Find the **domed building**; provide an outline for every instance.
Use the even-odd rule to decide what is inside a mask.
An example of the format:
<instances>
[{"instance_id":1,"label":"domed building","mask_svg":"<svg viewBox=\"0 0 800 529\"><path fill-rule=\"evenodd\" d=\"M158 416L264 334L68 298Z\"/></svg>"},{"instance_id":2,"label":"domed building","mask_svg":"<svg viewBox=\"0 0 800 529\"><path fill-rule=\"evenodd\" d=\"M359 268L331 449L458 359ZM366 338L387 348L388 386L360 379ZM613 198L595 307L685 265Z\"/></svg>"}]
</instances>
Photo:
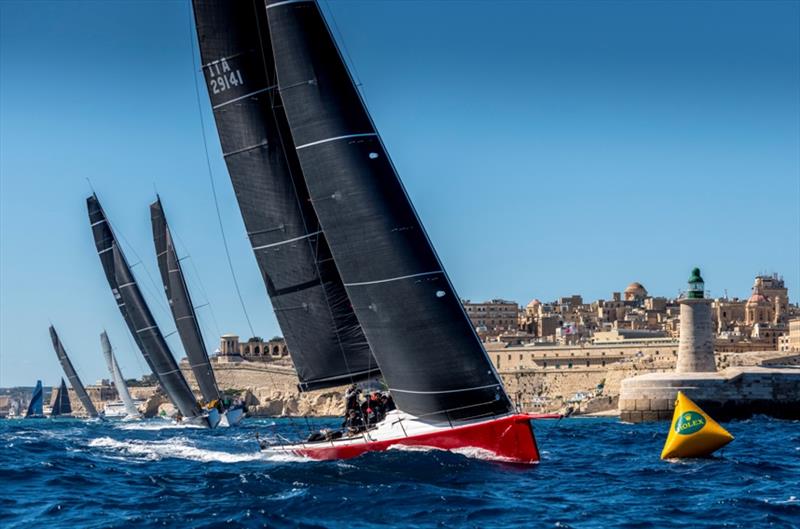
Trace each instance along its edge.
<instances>
[{"instance_id":1,"label":"domed building","mask_svg":"<svg viewBox=\"0 0 800 529\"><path fill-rule=\"evenodd\" d=\"M646 289L641 283L637 282L632 282L624 291L624 301L642 301L646 298L648 294Z\"/></svg>"},{"instance_id":2,"label":"domed building","mask_svg":"<svg viewBox=\"0 0 800 529\"><path fill-rule=\"evenodd\" d=\"M768 323L772 321L773 317L773 312L774 306L767 296L760 292L760 288L754 287L752 294L745 304L745 325L753 325L759 323Z\"/></svg>"}]
</instances>

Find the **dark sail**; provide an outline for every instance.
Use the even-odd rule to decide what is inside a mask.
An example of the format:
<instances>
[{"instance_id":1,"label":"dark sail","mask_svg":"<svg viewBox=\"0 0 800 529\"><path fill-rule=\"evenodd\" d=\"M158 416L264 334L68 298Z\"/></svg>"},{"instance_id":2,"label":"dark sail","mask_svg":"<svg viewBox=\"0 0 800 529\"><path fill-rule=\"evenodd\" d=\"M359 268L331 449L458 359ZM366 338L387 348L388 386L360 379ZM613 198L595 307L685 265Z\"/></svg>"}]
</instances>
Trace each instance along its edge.
<instances>
[{"instance_id":1,"label":"dark sail","mask_svg":"<svg viewBox=\"0 0 800 529\"><path fill-rule=\"evenodd\" d=\"M278 93L274 90L275 78L263 0L228 2L209 0L193 0L204 74L225 159L252 247L303 389L330 387L379 375L378 369L347 295L310 201Z\"/></svg>"},{"instance_id":2,"label":"dark sail","mask_svg":"<svg viewBox=\"0 0 800 529\"><path fill-rule=\"evenodd\" d=\"M32 394L31 400L27 409L25 416L27 418L35 418L43 416L43 389L41 381L38 379Z\"/></svg>"},{"instance_id":3,"label":"dark sail","mask_svg":"<svg viewBox=\"0 0 800 529\"><path fill-rule=\"evenodd\" d=\"M153 235L159 269L165 291L176 326L190 365L204 400L208 403L221 398L195 312L160 200L158 199L150 206Z\"/></svg>"},{"instance_id":4,"label":"dark sail","mask_svg":"<svg viewBox=\"0 0 800 529\"><path fill-rule=\"evenodd\" d=\"M499 378L483 348L421 224L354 85L316 2L268 0L266 8L280 94L311 200L360 323L399 408L412 414L462 419L509 412L512 407Z\"/></svg>"},{"instance_id":5,"label":"dark sail","mask_svg":"<svg viewBox=\"0 0 800 529\"><path fill-rule=\"evenodd\" d=\"M103 210L96 196L87 197L87 206L96 246L105 274L123 317L133 337L154 375L172 402L184 417L193 417L202 415L201 409L177 364L162 335L141 293L124 255L119 247Z\"/></svg>"},{"instance_id":6,"label":"dark sail","mask_svg":"<svg viewBox=\"0 0 800 529\"><path fill-rule=\"evenodd\" d=\"M72 413L72 409L66 384L62 377L60 388L56 392L55 398L53 400L51 416L55 417Z\"/></svg>"},{"instance_id":7,"label":"dark sail","mask_svg":"<svg viewBox=\"0 0 800 529\"><path fill-rule=\"evenodd\" d=\"M95 418L99 415L95 408L75 370L52 324L49 330L54 349L65 373L71 385L89 417Z\"/></svg>"}]
</instances>

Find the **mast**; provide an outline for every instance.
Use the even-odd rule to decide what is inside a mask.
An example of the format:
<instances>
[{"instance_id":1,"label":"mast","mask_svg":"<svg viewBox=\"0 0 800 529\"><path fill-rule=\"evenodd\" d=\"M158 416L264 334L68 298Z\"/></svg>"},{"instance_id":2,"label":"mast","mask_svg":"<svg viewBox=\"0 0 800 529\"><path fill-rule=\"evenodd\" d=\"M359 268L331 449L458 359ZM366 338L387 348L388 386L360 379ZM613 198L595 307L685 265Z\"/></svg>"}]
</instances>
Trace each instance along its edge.
<instances>
[{"instance_id":1,"label":"mast","mask_svg":"<svg viewBox=\"0 0 800 529\"><path fill-rule=\"evenodd\" d=\"M173 242L160 199L160 197L150 206L152 229L158 264L164 288L177 329L193 373L205 402L209 403L220 398L220 394L196 315Z\"/></svg>"},{"instance_id":2,"label":"mast","mask_svg":"<svg viewBox=\"0 0 800 529\"><path fill-rule=\"evenodd\" d=\"M379 371L349 299L309 198L279 95L275 90L275 75L263 0L228 2L209 0L194 0L193 5L204 74L225 160L252 248L277 318L299 377L301 390L331 387L377 376Z\"/></svg>"},{"instance_id":3,"label":"mast","mask_svg":"<svg viewBox=\"0 0 800 529\"><path fill-rule=\"evenodd\" d=\"M26 418L31 417L39 417L43 416L43 389L41 381L38 379L32 394L30 402L25 415Z\"/></svg>"},{"instance_id":4,"label":"mast","mask_svg":"<svg viewBox=\"0 0 800 529\"><path fill-rule=\"evenodd\" d=\"M104 357L115 387L120 398L123 402L128 416L138 416L139 412L131 396L124 378L118 365L106 332L104 330L100 336L101 344Z\"/></svg>"},{"instance_id":5,"label":"mast","mask_svg":"<svg viewBox=\"0 0 800 529\"><path fill-rule=\"evenodd\" d=\"M98 416L98 413L76 372L72 364L54 327L50 325L49 330L53 346L59 361L70 383L88 416L94 418Z\"/></svg>"},{"instance_id":6,"label":"mast","mask_svg":"<svg viewBox=\"0 0 800 529\"><path fill-rule=\"evenodd\" d=\"M309 0L267 0L266 9L279 91L310 198L355 311L383 375L400 409L417 416L455 420L509 413L513 407L446 274L403 187L345 65L316 2Z\"/></svg>"},{"instance_id":7,"label":"mast","mask_svg":"<svg viewBox=\"0 0 800 529\"><path fill-rule=\"evenodd\" d=\"M185 418L202 416L202 411L156 323L147 305L123 253L119 246L109 223L95 194L87 198L87 208L97 251L107 279L118 306L135 342L140 349L151 370L170 400Z\"/></svg>"}]
</instances>

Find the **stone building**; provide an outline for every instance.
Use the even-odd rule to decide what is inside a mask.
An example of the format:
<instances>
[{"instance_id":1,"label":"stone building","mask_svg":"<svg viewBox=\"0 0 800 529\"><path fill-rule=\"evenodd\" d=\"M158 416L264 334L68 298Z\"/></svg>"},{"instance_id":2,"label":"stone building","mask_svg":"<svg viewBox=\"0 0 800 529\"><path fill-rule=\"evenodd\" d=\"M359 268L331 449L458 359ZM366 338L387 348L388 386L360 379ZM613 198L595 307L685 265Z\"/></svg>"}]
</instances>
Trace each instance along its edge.
<instances>
[{"instance_id":1,"label":"stone building","mask_svg":"<svg viewBox=\"0 0 800 529\"><path fill-rule=\"evenodd\" d=\"M519 307L516 302L509 301L501 299L492 299L492 300L480 303L474 303L469 300L462 301L464 308L474 327L482 339L499 336L501 334L519 330L519 320L520 312Z\"/></svg>"},{"instance_id":2,"label":"stone building","mask_svg":"<svg viewBox=\"0 0 800 529\"><path fill-rule=\"evenodd\" d=\"M284 339L280 337L276 337L270 340L266 341L259 337L253 337L245 342L241 342L238 335L232 334L223 334L220 339L220 346L216 353L216 360L219 362L235 362L244 360L253 361L271 361L281 359L288 356L288 349Z\"/></svg>"}]
</instances>

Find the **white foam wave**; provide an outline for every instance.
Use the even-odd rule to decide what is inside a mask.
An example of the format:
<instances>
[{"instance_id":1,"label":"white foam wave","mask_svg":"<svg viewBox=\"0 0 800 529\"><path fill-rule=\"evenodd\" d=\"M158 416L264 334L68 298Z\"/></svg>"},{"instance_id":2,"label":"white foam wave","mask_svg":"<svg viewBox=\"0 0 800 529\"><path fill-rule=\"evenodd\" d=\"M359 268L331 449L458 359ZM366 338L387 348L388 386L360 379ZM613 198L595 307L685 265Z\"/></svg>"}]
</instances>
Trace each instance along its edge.
<instances>
[{"instance_id":1,"label":"white foam wave","mask_svg":"<svg viewBox=\"0 0 800 529\"><path fill-rule=\"evenodd\" d=\"M232 453L199 448L195 446L185 438L175 438L163 441L148 442L144 441L121 441L108 437L101 437L89 441L89 447L104 449L115 453L147 460L159 460L165 458L173 458L204 462L237 463L252 461L290 462L305 461L307 459L289 454L253 452L241 453Z\"/></svg>"},{"instance_id":2,"label":"white foam wave","mask_svg":"<svg viewBox=\"0 0 800 529\"><path fill-rule=\"evenodd\" d=\"M203 425L177 423L172 421L165 421L163 422L128 422L116 424L115 423L114 428L119 430L140 431L157 431L173 429L205 429Z\"/></svg>"},{"instance_id":3,"label":"white foam wave","mask_svg":"<svg viewBox=\"0 0 800 529\"><path fill-rule=\"evenodd\" d=\"M404 445L398 444L389 446L387 450L396 450L408 452L446 451L461 455L468 458L475 459L499 462L516 462L511 458L500 456L495 453L485 449L476 447L463 447L451 449L444 449L435 447L416 445Z\"/></svg>"}]
</instances>

